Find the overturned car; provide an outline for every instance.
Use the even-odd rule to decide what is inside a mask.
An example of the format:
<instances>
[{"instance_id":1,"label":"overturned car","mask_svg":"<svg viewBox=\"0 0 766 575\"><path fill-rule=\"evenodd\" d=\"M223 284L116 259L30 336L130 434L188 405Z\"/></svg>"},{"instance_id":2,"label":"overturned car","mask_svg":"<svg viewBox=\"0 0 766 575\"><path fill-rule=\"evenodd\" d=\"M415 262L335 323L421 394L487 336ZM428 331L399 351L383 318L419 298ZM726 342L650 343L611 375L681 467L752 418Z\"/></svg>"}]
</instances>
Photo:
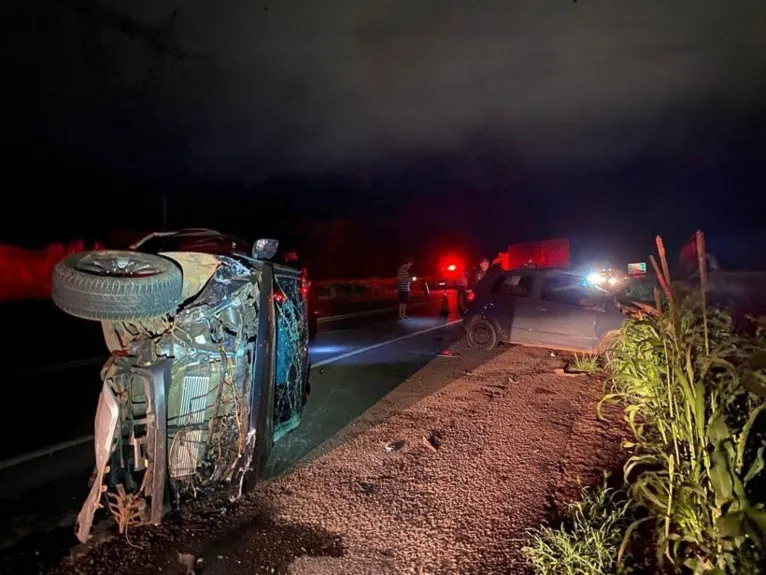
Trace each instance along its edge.
<instances>
[{"instance_id":1,"label":"overturned car","mask_svg":"<svg viewBox=\"0 0 766 575\"><path fill-rule=\"evenodd\" d=\"M125 251L89 251L68 256L54 267L51 294L56 305L70 315L101 322L107 346L111 354L101 372L103 384L95 418L95 468L90 492L78 516L76 532L79 541L87 541L98 510L104 508L114 516L121 532L133 525L158 524L168 511L185 500L205 491L228 489L232 499L241 495L246 475L256 478L275 441L299 425L309 388L307 284L298 270L270 262L277 248L274 240L258 240L250 251L245 243L210 230L192 230L152 234Z\"/></svg>"}]
</instances>

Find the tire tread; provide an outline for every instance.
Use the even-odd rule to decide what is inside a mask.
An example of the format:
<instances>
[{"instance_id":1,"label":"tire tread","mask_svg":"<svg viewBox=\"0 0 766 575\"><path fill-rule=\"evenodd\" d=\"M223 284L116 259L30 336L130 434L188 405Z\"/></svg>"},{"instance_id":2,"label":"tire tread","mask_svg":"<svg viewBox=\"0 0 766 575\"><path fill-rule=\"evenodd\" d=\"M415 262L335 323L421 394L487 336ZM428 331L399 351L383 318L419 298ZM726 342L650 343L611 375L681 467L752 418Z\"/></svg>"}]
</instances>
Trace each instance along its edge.
<instances>
[{"instance_id":1,"label":"tire tread","mask_svg":"<svg viewBox=\"0 0 766 575\"><path fill-rule=\"evenodd\" d=\"M52 298L57 307L68 314L85 319L100 321L125 321L157 317L174 312L179 302L183 283L181 271L172 261L162 257L144 253L141 257L151 257L161 271L158 275L143 277L126 277L100 276L81 271L75 268L84 251L64 259L54 266L52 277Z\"/></svg>"}]
</instances>

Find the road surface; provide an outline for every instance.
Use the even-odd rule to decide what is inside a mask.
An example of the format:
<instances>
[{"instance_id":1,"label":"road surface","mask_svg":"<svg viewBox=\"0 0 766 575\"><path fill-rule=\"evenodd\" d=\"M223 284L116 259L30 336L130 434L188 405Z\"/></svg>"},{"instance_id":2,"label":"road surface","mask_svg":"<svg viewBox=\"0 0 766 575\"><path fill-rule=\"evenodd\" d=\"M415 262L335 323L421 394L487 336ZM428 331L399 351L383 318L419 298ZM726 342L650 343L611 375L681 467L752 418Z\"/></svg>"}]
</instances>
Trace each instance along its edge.
<instances>
[{"instance_id":1,"label":"road surface","mask_svg":"<svg viewBox=\"0 0 766 575\"><path fill-rule=\"evenodd\" d=\"M13 441L0 442L0 471L9 463L55 444L66 444L92 434L93 417L101 388L99 373L106 359L106 352L100 324L71 317L59 311L49 301L0 304L0 315L12 329L0 331L0 355L4 354L5 380L14 383L3 398L7 403L33 409L37 420L55 424L56 432L52 435L48 425L27 425L20 434L15 421L0 418L0 436L13 435ZM396 316L397 303L390 301L326 301L321 305L324 315L319 321L320 337L314 353L316 361L339 355L335 350L346 352L379 341L388 334L367 326ZM428 300L415 302L415 309L421 316L438 314L438 295L432 295Z\"/></svg>"},{"instance_id":2,"label":"road surface","mask_svg":"<svg viewBox=\"0 0 766 575\"><path fill-rule=\"evenodd\" d=\"M333 381L307 416L305 428L277 448L289 459L280 462L290 471L261 482L236 504L210 497L186 504L157 527L131 530L126 536L112 536L102 543L90 542L54 567L48 575L189 575L188 565L199 575L403 575L416 573L521 574L529 572L520 548L527 540L527 529L540 526L552 508L561 509L579 495L578 480L587 485L603 481L603 470L620 470L624 459L620 406L603 413L608 419L601 422L595 408L603 392L604 375L561 376L557 373L571 358L545 349L510 346L488 352L467 349L464 339L450 348L459 355L434 358L337 433L312 450L315 433L323 436L328 408L340 393ZM370 373L356 361L343 365L333 362L333 377L351 382ZM338 406L353 406L366 380L339 397ZM429 345L414 336L404 349L430 355ZM288 457L306 452L297 465Z\"/></svg>"},{"instance_id":3,"label":"road surface","mask_svg":"<svg viewBox=\"0 0 766 575\"><path fill-rule=\"evenodd\" d=\"M463 331L454 313L449 319L439 319L440 298L433 297L411 310L412 319L404 322L395 320L396 310L323 323L311 352L313 367L311 377L312 393L301 427L276 445L267 467L267 475L277 475L287 471L319 445L367 410L398 385L430 361L454 362L454 374L448 369L445 373L445 382L472 367L470 358L439 357L439 353L459 340ZM92 444L88 441L77 442L78 438L91 432L99 384L100 360L85 364L74 364L70 369L51 372L41 369L30 369L25 379L19 374L20 385L30 388L50 383L53 375L57 389L78 385L93 386L92 402L62 410L59 405L39 401L37 413L43 413L48 443L70 442L71 446L26 461L24 452L15 453L0 465L0 572L36 572L38 561L48 562L68 552L74 542L73 531L74 518L87 491L89 478L93 465ZM55 430L67 429L67 435Z\"/></svg>"}]
</instances>

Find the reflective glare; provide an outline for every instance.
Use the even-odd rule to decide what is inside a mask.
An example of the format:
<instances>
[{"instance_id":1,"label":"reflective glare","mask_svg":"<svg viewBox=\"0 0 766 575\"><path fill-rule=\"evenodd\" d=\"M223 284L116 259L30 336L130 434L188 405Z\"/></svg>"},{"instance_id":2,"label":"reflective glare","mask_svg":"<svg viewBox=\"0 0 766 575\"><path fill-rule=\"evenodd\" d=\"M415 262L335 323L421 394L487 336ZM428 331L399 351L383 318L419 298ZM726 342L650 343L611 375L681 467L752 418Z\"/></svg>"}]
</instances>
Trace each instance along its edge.
<instances>
[{"instance_id":1,"label":"reflective glare","mask_svg":"<svg viewBox=\"0 0 766 575\"><path fill-rule=\"evenodd\" d=\"M336 345L329 345L315 344L310 347L310 354L319 354L323 355L332 354L341 354L351 350L350 346Z\"/></svg>"},{"instance_id":2,"label":"reflective glare","mask_svg":"<svg viewBox=\"0 0 766 575\"><path fill-rule=\"evenodd\" d=\"M438 322L437 318L431 317L411 317L406 320L399 321L402 324L411 327L412 331L418 331L422 329L426 329L435 326Z\"/></svg>"},{"instance_id":3,"label":"reflective glare","mask_svg":"<svg viewBox=\"0 0 766 575\"><path fill-rule=\"evenodd\" d=\"M587 276L587 281L592 284L597 285L601 284L605 282L605 277L600 274L596 273L592 273Z\"/></svg>"}]
</instances>

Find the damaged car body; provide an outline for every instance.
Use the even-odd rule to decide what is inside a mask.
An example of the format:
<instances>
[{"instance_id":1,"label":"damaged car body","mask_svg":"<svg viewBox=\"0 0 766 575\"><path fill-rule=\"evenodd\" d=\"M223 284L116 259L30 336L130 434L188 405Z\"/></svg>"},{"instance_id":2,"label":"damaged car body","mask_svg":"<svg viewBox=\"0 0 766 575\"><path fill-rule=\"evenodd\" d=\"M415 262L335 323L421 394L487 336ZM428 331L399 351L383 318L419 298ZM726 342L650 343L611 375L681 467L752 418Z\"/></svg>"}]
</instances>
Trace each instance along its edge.
<instances>
[{"instance_id":1,"label":"damaged car body","mask_svg":"<svg viewBox=\"0 0 766 575\"><path fill-rule=\"evenodd\" d=\"M269 262L276 250L275 240L258 240L249 253L240 242L210 230L183 230L179 232L152 234L127 251L86 251L65 258L54 268L52 297L57 306L71 315L101 322L110 356L101 372L103 383L95 420L95 469L90 492L78 516L76 535L81 542L87 541L98 510L104 508L114 516L121 532L135 525L158 524L169 510L207 491L228 489L231 500L241 496L246 475L257 475L276 440L299 425L309 388L307 284L298 270Z\"/></svg>"}]
</instances>

